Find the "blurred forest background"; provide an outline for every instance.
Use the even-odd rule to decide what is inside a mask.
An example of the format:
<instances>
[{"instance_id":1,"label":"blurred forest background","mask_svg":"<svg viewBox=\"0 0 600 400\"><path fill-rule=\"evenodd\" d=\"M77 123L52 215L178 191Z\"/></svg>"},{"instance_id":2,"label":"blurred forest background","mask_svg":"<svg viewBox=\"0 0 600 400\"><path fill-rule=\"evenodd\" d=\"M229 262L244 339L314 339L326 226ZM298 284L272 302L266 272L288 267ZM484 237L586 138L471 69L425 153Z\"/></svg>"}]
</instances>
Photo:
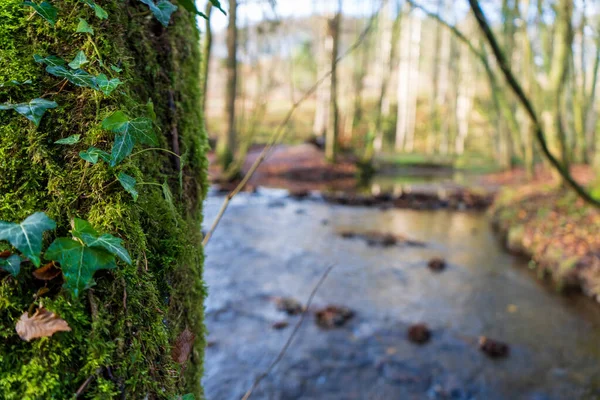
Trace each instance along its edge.
<instances>
[{"instance_id":1,"label":"blurred forest background","mask_svg":"<svg viewBox=\"0 0 600 400\"><path fill-rule=\"evenodd\" d=\"M457 166L483 169L522 167L531 175L535 165L543 160L536 147L530 119L507 85L466 2L447 0L408 1L394 0L304 1L239 2L234 23L221 14L212 16L212 35L204 35L205 52L210 48L206 109L207 126L211 138L222 137L222 146L243 158L249 145L266 142L296 100L332 68L332 59L343 53L359 39L362 44L337 66L335 76L329 78L300 106L287 125L286 142L297 143L313 139L324 145L331 136L327 157L333 160L337 150L350 151L362 158L417 160L428 159ZM596 1L546 0L504 0L481 2L512 69L544 122L551 149L565 164L594 164L596 157L598 120L597 85L600 49L600 7ZM236 61L228 63L228 39L236 28ZM226 96L233 75L227 65L237 65L234 95ZM227 126L232 114L235 128ZM236 112L231 112L231 98Z\"/></svg>"}]
</instances>

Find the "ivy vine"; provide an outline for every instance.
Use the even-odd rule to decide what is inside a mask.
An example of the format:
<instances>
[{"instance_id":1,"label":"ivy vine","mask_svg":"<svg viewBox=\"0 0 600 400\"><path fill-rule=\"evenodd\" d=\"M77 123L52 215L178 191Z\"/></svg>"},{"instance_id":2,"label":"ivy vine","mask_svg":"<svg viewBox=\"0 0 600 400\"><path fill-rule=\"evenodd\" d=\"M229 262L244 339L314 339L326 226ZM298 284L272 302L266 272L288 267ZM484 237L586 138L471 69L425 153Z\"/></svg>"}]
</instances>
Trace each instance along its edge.
<instances>
[{"instance_id":1,"label":"ivy vine","mask_svg":"<svg viewBox=\"0 0 600 400\"><path fill-rule=\"evenodd\" d=\"M10 250L0 251L0 268L16 278L20 275L22 265L31 264L37 268L33 273L35 277L50 269L58 267L64 278L64 288L75 299L94 284L93 277L96 271L116 268L118 260L131 265L132 260L121 239L106 233L100 233L87 221L77 218L73 219L69 237L58 237L42 252L44 233L56 229L56 223L43 212L36 212L20 222L0 222L0 240L10 244ZM157 148L159 142L155 131L153 106L150 101L147 106L147 113L151 118L143 116L130 117L124 110L115 111L101 122L100 128L115 135L110 152L94 147L79 152L79 157L84 161L93 165L103 162L112 170L129 158L144 151L162 150L180 158L180 185L182 180L183 158L169 150ZM95 33L93 25L80 17L74 33L87 35L98 57L96 61L107 73L92 74L84 68L91 62L83 49L74 54L69 61L52 54L33 54L34 61L44 66L48 74L78 87L92 90L110 96L125 83L115 75L123 71L120 66L104 64L92 39ZM0 103L0 111L13 111L21 115L38 127L46 113L60 106L52 99L35 98L22 103ZM170 210L175 214L172 194L167 183L137 182L135 178L121 171L115 172L115 178L135 202L139 199L137 185L154 185L160 187ZM140 0L162 26L167 27L178 6L167 0ZM60 10L49 1L24 1L23 6L31 9L32 13L53 26L58 22ZM81 4L93 9L95 17L101 20L109 19L109 14L93 0L80 0ZM73 146L81 142L82 134L75 134L53 142L60 146ZM206 18L196 7L194 0L177 0L180 6L198 16ZM31 80L21 82L12 80L1 84L0 88L33 84ZM219 0L208 0L218 9L225 13ZM134 148L139 145L145 145L150 147L132 154Z\"/></svg>"}]
</instances>

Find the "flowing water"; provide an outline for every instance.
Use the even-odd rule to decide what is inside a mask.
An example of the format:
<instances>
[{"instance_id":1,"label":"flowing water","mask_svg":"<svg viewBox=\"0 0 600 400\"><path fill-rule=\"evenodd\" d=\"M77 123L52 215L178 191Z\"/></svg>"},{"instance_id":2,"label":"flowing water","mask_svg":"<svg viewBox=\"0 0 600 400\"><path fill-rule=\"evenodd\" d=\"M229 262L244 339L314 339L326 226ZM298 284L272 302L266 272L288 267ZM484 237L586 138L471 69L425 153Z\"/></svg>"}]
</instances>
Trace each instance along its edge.
<instances>
[{"instance_id":1,"label":"flowing water","mask_svg":"<svg viewBox=\"0 0 600 400\"><path fill-rule=\"evenodd\" d=\"M332 263L336 266L316 295L313 308L335 303L352 308L357 314L346 327L333 330L318 329L310 314L285 356L251 396L258 399L600 399L600 307L583 297L561 297L551 286L542 283L528 270L526 261L505 253L484 213L398 210L335 206L316 201L298 201L287 198L283 191L261 189L257 194L243 194L234 199L207 249L205 276L209 291L205 312L210 344L206 352L205 391L208 400L240 399L256 377L268 367L286 341L299 317L290 317L276 310L271 298L279 296L292 297L304 302L325 269ZM425 247L370 247L362 240L340 238L341 230L377 231L402 235L428 243ZM478 350L477 341L480 334L509 343L510 355L505 359L491 360ZM430 343L421 346L410 343L405 336L409 323L425 322L434 330ZM212 222L224 198L210 195L206 202L206 225ZM427 261L437 255L449 262L445 271L435 274L427 268ZM284 320L291 324L287 329L274 330L271 324Z\"/></svg>"}]
</instances>

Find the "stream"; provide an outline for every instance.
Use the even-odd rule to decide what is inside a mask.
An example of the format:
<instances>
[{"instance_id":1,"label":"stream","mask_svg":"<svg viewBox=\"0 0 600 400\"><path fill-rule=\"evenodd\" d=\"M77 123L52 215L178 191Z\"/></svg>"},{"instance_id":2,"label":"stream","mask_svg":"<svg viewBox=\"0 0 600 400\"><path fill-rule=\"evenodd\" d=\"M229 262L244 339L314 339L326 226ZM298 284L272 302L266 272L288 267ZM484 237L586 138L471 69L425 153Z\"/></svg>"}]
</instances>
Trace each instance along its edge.
<instances>
[{"instance_id":1,"label":"stream","mask_svg":"<svg viewBox=\"0 0 600 400\"><path fill-rule=\"evenodd\" d=\"M452 211L422 211L335 206L319 201L289 199L286 191L262 188L255 194L244 193L234 198L206 251L205 279L210 293L206 303L206 323L209 334L203 383L207 400L241 399L256 377L269 367L285 343L300 317L279 312L271 299L278 296L295 298L304 303L327 266L336 265L317 293L309 310L331 304L350 307L357 315L340 329L323 330L316 325L311 311L284 357L253 393L252 399L485 399L600 399L600 307L582 296L562 296L528 270L527 261L506 253L484 213ZM338 232L351 230L359 232L374 231L401 235L427 243L424 247L399 246L371 247L359 238L342 239ZM509 343L511 352L506 359L491 359L478 349L478 338L482 335ZM408 341L406 332L410 323L425 322L433 331L431 342L419 346ZM205 230L212 222L224 198L211 193L205 203ZM444 257L449 267L437 274L426 267L431 257ZM290 326L280 330L272 329L273 323L286 320Z\"/></svg>"}]
</instances>

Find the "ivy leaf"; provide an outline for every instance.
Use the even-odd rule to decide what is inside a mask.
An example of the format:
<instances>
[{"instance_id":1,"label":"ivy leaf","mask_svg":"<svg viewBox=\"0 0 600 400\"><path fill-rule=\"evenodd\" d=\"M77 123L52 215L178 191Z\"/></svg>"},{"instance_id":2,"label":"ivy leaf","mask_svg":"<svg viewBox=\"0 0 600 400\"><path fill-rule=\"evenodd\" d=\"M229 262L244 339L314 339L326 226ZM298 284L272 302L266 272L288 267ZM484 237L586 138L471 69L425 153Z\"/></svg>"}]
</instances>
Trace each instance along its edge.
<instances>
[{"instance_id":1,"label":"ivy leaf","mask_svg":"<svg viewBox=\"0 0 600 400\"><path fill-rule=\"evenodd\" d=\"M152 99L149 98L146 105L146 109L147 113L152 121L155 122L157 119L156 113L154 108L154 104L152 100Z\"/></svg>"},{"instance_id":2,"label":"ivy leaf","mask_svg":"<svg viewBox=\"0 0 600 400\"><path fill-rule=\"evenodd\" d=\"M67 69L63 66L47 66L46 71L52 75L62 78L66 79L77 86L84 87L95 88L95 81L94 77L85 71L80 69L72 70Z\"/></svg>"},{"instance_id":3,"label":"ivy leaf","mask_svg":"<svg viewBox=\"0 0 600 400\"><path fill-rule=\"evenodd\" d=\"M96 86L100 90L107 96L111 94L122 82L118 78L114 78L109 80L105 74L99 74L95 79Z\"/></svg>"},{"instance_id":4,"label":"ivy leaf","mask_svg":"<svg viewBox=\"0 0 600 400\"><path fill-rule=\"evenodd\" d=\"M24 85L32 84L32 80L28 80L21 82L15 80L11 80L11 81L0 83L0 88L6 87L10 87Z\"/></svg>"},{"instance_id":5,"label":"ivy leaf","mask_svg":"<svg viewBox=\"0 0 600 400\"><path fill-rule=\"evenodd\" d=\"M109 234L104 234L96 238L86 235L83 236L84 243L88 246L92 248L102 248L110 253L115 256L116 256L126 263L131 265L132 261L130 256L128 252L122 245L122 239L121 239Z\"/></svg>"},{"instance_id":6,"label":"ivy leaf","mask_svg":"<svg viewBox=\"0 0 600 400\"><path fill-rule=\"evenodd\" d=\"M5 259L0 258L0 269L4 270L10 273L13 277L17 277L20 271L21 259L18 255L13 255Z\"/></svg>"},{"instance_id":7,"label":"ivy leaf","mask_svg":"<svg viewBox=\"0 0 600 400\"><path fill-rule=\"evenodd\" d=\"M210 0L213 6L220 10L224 15L228 15L222 7L219 0Z\"/></svg>"},{"instance_id":8,"label":"ivy leaf","mask_svg":"<svg viewBox=\"0 0 600 400\"><path fill-rule=\"evenodd\" d=\"M8 103L0 104L0 110L9 110L13 109L31 121L38 127L43 116L48 109L52 109L58 106L56 102L38 98L30 101L29 103L13 104Z\"/></svg>"},{"instance_id":9,"label":"ivy leaf","mask_svg":"<svg viewBox=\"0 0 600 400\"><path fill-rule=\"evenodd\" d=\"M169 186L167 182L165 181L162 185L162 189L164 198L168 205L170 210L172 212L174 219L176 215L176 209L173 200L173 196Z\"/></svg>"},{"instance_id":10,"label":"ivy leaf","mask_svg":"<svg viewBox=\"0 0 600 400\"><path fill-rule=\"evenodd\" d=\"M148 6L155 17L164 27L168 27L172 13L177 10L177 6L176 6L167 0L160 0L156 5L153 0L139 0Z\"/></svg>"},{"instance_id":11,"label":"ivy leaf","mask_svg":"<svg viewBox=\"0 0 600 400\"><path fill-rule=\"evenodd\" d=\"M133 198L134 202L137 201L138 197L138 193L136 189L135 188L136 182L135 178L132 177L122 172L119 174L117 178L125 190L129 193L130 193Z\"/></svg>"},{"instance_id":12,"label":"ivy leaf","mask_svg":"<svg viewBox=\"0 0 600 400\"><path fill-rule=\"evenodd\" d=\"M121 111L117 111L112 114L104 119L102 123L102 128L111 131L115 131L125 125L129 120L129 119L125 113Z\"/></svg>"},{"instance_id":13,"label":"ivy leaf","mask_svg":"<svg viewBox=\"0 0 600 400\"><path fill-rule=\"evenodd\" d=\"M67 64L66 61L59 57L51 55L46 57L42 57L37 54L36 53L33 57L36 62L38 63L42 63L48 66L64 66Z\"/></svg>"},{"instance_id":14,"label":"ivy leaf","mask_svg":"<svg viewBox=\"0 0 600 400\"><path fill-rule=\"evenodd\" d=\"M76 237L82 239L81 235L88 235L97 236L98 232L94 228L88 221L78 218L74 218L73 223L73 228L71 232L75 238Z\"/></svg>"},{"instance_id":15,"label":"ivy leaf","mask_svg":"<svg viewBox=\"0 0 600 400\"><path fill-rule=\"evenodd\" d=\"M88 61L86 57L84 52L80 50L76 55L72 61L68 64L71 69L75 70L80 69L82 65L86 64Z\"/></svg>"},{"instance_id":16,"label":"ivy leaf","mask_svg":"<svg viewBox=\"0 0 600 400\"><path fill-rule=\"evenodd\" d=\"M78 297L81 292L93 285L93 276L96 271L106 269L116 269L115 256L102 249L95 247L88 247L78 241L67 238L57 238L50 246L45 254L45 258L49 260L58 262L61 267L65 281L64 287L71 292L74 297Z\"/></svg>"},{"instance_id":17,"label":"ivy leaf","mask_svg":"<svg viewBox=\"0 0 600 400\"><path fill-rule=\"evenodd\" d=\"M108 13L93 1L91 0L82 0L83 2L94 10L96 16L100 19L107 19L108 17Z\"/></svg>"},{"instance_id":18,"label":"ivy leaf","mask_svg":"<svg viewBox=\"0 0 600 400\"><path fill-rule=\"evenodd\" d=\"M108 17L108 13L101 7L97 4L95 2L93 7L96 17L98 17L100 19L107 19Z\"/></svg>"},{"instance_id":19,"label":"ivy leaf","mask_svg":"<svg viewBox=\"0 0 600 400\"><path fill-rule=\"evenodd\" d=\"M74 134L76 135L72 135L66 138L61 139L54 142L56 144L72 145L76 144L80 142L81 135L79 134Z\"/></svg>"},{"instance_id":20,"label":"ivy leaf","mask_svg":"<svg viewBox=\"0 0 600 400\"><path fill-rule=\"evenodd\" d=\"M0 221L0 240L7 240L11 245L17 249L36 266L40 267L40 256L42 245L43 234L45 231L55 229L56 225L54 221L48 217L42 212L37 212L28 217L19 224L4 222Z\"/></svg>"},{"instance_id":21,"label":"ivy leaf","mask_svg":"<svg viewBox=\"0 0 600 400\"><path fill-rule=\"evenodd\" d=\"M112 70L118 73L122 72L123 70L120 68L114 65L112 65L110 66L111 70Z\"/></svg>"},{"instance_id":22,"label":"ivy leaf","mask_svg":"<svg viewBox=\"0 0 600 400\"><path fill-rule=\"evenodd\" d=\"M76 29L76 33L88 33L92 35L94 35L94 31L92 27L89 25L87 21L81 18L80 17L78 25Z\"/></svg>"},{"instance_id":23,"label":"ivy leaf","mask_svg":"<svg viewBox=\"0 0 600 400\"><path fill-rule=\"evenodd\" d=\"M95 147L90 147L88 150L79 152L79 156L84 160L93 164L96 164L100 159L106 162L110 162L110 155L106 152Z\"/></svg>"},{"instance_id":24,"label":"ivy leaf","mask_svg":"<svg viewBox=\"0 0 600 400\"><path fill-rule=\"evenodd\" d=\"M118 133L115 138L115 139L111 153L110 166L114 167L118 164L124 159L131 154L134 147L135 143L133 136L129 134L125 133Z\"/></svg>"},{"instance_id":25,"label":"ivy leaf","mask_svg":"<svg viewBox=\"0 0 600 400\"><path fill-rule=\"evenodd\" d=\"M152 129L152 121L147 118L138 118L131 120L121 111L117 111L102 121L102 128L113 132L117 133L111 154L110 166L114 167L125 158L130 155L136 143L140 143L152 145L158 145L158 141Z\"/></svg>"},{"instance_id":26,"label":"ivy leaf","mask_svg":"<svg viewBox=\"0 0 600 400\"><path fill-rule=\"evenodd\" d=\"M193 0L177 0L178 2L183 8L192 13L202 17L208 20L208 16L198 10Z\"/></svg>"},{"instance_id":27,"label":"ivy leaf","mask_svg":"<svg viewBox=\"0 0 600 400\"><path fill-rule=\"evenodd\" d=\"M109 234L104 234L100 235L89 222L75 217L74 222L74 227L72 234L83 241L83 243L89 247L95 247L103 249L116 256L128 264L131 264L132 261L130 256L126 249L122 246L122 241L121 239Z\"/></svg>"},{"instance_id":28,"label":"ivy leaf","mask_svg":"<svg viewBox=\"0 0 600 400\"><path fill-rule=\"evenodd\" d=\"M23 5L32 7L36 12L38 14L48 21L53 26L56 22L57 17L58 13L58 10L48 2L44 1L39 5L33 2L29 1L24 1Z\"/></svg>"}]
</instances>

